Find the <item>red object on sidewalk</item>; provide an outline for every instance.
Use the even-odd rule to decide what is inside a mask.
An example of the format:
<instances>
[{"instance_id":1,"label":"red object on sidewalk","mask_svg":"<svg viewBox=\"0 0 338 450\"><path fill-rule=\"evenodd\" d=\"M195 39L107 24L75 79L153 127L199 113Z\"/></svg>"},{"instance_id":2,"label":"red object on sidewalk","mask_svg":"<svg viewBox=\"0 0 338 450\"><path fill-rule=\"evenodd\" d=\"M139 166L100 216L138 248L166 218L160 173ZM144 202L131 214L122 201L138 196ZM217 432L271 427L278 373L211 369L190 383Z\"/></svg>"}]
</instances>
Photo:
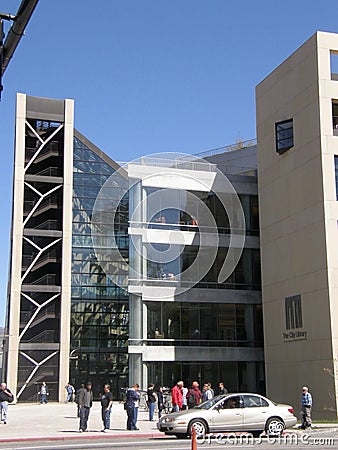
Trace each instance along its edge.
<instances>
[{"instance_id":1,"label":"red object on sidewalk","mask_svg":"<svg viewBox=\"0 0 338 450\"><path fill-rule=\"evenodd\" d=\"M191 450L197 450L196 431L195 429L194 426L192 426L191 433Z\"/></svg>"}]
</instances>

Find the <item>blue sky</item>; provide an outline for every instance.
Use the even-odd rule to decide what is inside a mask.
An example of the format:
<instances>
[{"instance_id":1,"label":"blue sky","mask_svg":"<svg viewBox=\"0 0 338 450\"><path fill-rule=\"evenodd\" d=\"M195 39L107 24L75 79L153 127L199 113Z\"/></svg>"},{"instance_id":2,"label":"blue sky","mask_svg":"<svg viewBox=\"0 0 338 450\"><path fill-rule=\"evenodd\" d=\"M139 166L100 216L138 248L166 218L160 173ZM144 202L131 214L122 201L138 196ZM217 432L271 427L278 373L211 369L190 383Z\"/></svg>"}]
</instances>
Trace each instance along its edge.
<instances>
[{"instance_id":1,"label":"blue sky","mask_svg":"<svg viewBox=\"0 0 338 450\"><path fill-rule=\"evenodd\" d=\"M0 246L2 266L0 277L0 326L4 322L8 266L12 187L15 101L16 91L35 96L75 99L75 127L116 161L127 161L146 154L169 151L195 153L255 137L255 86L317 30L338 32L338 1L272 0L132 0L40 0L38 5L3 79L4 89L0 105L1 195ZM0 3L0 11L15 14L21 0L10 0Z\"/></svg>"}]
</instances>

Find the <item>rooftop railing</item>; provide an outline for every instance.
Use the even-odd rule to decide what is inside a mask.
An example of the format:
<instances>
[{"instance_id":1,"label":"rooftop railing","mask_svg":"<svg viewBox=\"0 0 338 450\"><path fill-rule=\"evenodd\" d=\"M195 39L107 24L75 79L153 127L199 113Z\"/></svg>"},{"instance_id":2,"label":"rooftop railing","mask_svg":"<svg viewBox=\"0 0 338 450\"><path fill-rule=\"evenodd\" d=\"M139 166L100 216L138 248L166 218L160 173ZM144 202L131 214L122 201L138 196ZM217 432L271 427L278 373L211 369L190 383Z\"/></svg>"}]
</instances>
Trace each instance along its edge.
<instances>
[{"instance_id":1,"label":"rooftop railing","mask_svg":"<svg viewBox=\"0 0 338 450\"><path fill-rule=\"evenodd\" d=\"M226 152L230 152L235 150L239 150L239 149L251 147L257 144L257 140L256 138L244 141L238 140L236 143L226 146L214 148L209 150L198 153L195 156L202 158L209 156L212 156Z\"/></svg>"},{"instance_id":2,"label":"rooftop railing","mask_svg":"<svg viewBox=\"0 0 338 450\"><path fill-rule=\"evenodd\" d=\"M259 347L263 347L263 341L259 340L243 340L237 339L215 340L207 339L209 340L201 339L175 339L155 338L153 339L129 339L129 345L157 346L176 346L183 347L181 346L194 347Z\"/></svg>"},{"instance_id":3,"label":"rooftop railing","mask_svg":"<svg viewBox=\"0 0 338 450\"><path fill-rule=\"evenodd\" d=\"M185 170L192 170L212 172L215 170L215 165L203 160L197 160L195 157L188 155L177 158L171 158L152 157L148 156L142 157L135 161L128 163L128 165L154 166L156 167L171 168Z\"/></svg>"}]
</instances>

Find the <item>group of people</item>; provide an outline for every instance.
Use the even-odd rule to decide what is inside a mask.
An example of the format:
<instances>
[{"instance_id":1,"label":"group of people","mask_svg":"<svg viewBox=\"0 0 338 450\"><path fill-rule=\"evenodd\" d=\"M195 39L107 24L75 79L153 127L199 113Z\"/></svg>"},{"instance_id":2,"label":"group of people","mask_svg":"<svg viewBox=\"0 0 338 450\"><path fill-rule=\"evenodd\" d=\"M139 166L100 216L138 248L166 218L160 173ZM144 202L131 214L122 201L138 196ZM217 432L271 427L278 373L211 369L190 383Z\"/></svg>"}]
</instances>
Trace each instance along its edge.
<instances>
[{"instance_id":1,"label":"group of people","mask_svg":"<svg viewBox=\"0 0 338 450\"><path fill-rule=\"evenodd\" d=\"M203 402L212 399L215 394L210 382L205 382L201 391L197 381L193 381L190 388L184 387L184 382L180 379L172 389L172 412L193 408ZM80 420L79 428L79 432L83 432L87 431L88 421L90 412L93 402L93 397L92 384L89 380L86 385L82 384L80 388L75 392L74 388L69 382L65 387L67 394L66 403L76 401L78 409L78 416ZM127 415L127 430L138 430L137 424L138 414L138 410L141 396L139 384L136 383L131 387L127 389L126 398L124 405ZM158 410L158 417L160 418L165 407L165 399L162 385L155 390L155 384L148 384L147 395L147 403L149 414L149 420L153 422L156 405ZM109 384L105 384L102 395L100 393L101 409L101 415L103 426L102 432L107 432L110 428L110 418L113 401L113 395ZM302 409L302 423L299 428L304 429L311 428L312 424L311 414L312 408L312 397L307 386L302 387L301 405ZM14 395L3 381L0 386L0 419L3 424L7 424L8 403L14 402ZM47 403L48 387L44 380L40 387L40 404ZM218 390L217 395L228 394L228 389L221 381L218 385Z\"/></svg>"},{"instance_id":2,"label":"group of people","mask_svg":"<svg viewBox=\"0 0 338 450\"><path fill-rule=\"evenodd\" d=\"M172 402L173 412L177 412L181 410L192 408L205 401L212 399L216 395L212 387L210 382L205 382L203 385L202 392L199 388L199 384L197 381L193 381L190 388L184 387L184 382L180 380L172 389ZM219 382L217 395L224 394L228 394L228 389L225 387L223 382Z\"/></svg>"},{"instance_id":3,"label":"group of people","mask_svg":"<svg viewBox=\"0 0 338 450\"><path fill-rule=\"evenodd\" d=\"M77 404L78 408L78 416L80 420L79 427L79 432L82 433L87 431L89 415L93 402L93 397L92 384L89 380L86 385L82 384L80 388L76 391L76 395L75 400ZM109 383L104 385L103 393L100 394L101 410L101 416L103 427L102 432L107 432L110 428L110 419L111 411L113 403L113 396Z\"/></svg>"}]
</instances>

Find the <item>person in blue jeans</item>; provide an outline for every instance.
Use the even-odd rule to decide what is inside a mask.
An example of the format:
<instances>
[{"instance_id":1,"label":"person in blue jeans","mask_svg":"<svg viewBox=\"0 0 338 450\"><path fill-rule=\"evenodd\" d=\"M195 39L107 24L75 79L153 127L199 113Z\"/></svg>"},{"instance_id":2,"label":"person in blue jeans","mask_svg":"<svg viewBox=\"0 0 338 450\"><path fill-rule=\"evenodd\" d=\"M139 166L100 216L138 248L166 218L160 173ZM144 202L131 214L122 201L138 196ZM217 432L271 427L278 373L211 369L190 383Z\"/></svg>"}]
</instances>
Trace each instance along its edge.
<instances>
[{"instance_id":1,"label":"person in blue jeans","mask_svg":"<svg viewBox=\"0 0 338 450\"><path fill-rule=\"evenodd\" d=\"M88 421L90 412L90 408L92 407L93 400L92 383L88 381L85 389L81 389L78 400L80 424L79 427L79 433L87 431Z\"/></svg>"},{"instance_id":2,"label":"person in blue jeans","mask_svg":"<svg viewBox=\"0 0 338 450\"><path fill-rule=\"evenodd\" d=\"M137 428L137 417L138 407L140 398L139 389L139 385L135 383L132 387L127 390L125 407L127 414L127 430L139 430L139 428Z\"/></svg>"},{"instance_id":3,"label":"person in blue jeans","mask_svg":"<svg viewBox=\"0 0 338 450\"><path fill-rule=\"evenodd\" d=\"M14 397L12 393L7 387L6 383L2 382L0 388L0 419L3 424L7 424L7 420L8 404L9 403L13 402L14 398Z\"/></svg>"},{"instance_id":4,"label":"person in blue jeans","mask_svg":"<svg viewBox=\"0 0 338 450\"><path fill-rule=\"evenodd\" d=\"M49 394L48 390L48 386L47 386L45 381L43 381L41 385L39 395L40 393L40 403L43 404L48 404L47 397Z\"/></svg>"},{"instance_id":5,"label":"person in blue jeans","mask_svg":"<svg viewBox=\"0 0 338 450\"><path fill-rule=\"evenodd\" d=\"M154 391L154 384L149 384L147 392L147 401L149 412L149 421L153 421L154 419L154 415L156 403L157 399L156 394Z\"/></svg>"},{"instance_id":6,"label":"person in blue jeans","mask_svg":"<svg viewBox=\"0 0 338 450\"><path fill-rule=\"evenodd\" d=\"M67 394L67 396L65 401L66 403L71 402L73 402L73 398L75 391L74 387L68 382L65 387Z\"/></svg>"},{"instance_id":7,"label":"person in blue jeans","mask_svg":"<svg viewBox=\"0 0 338 450\"><path fill-rule=\"evenodd\" d=\"M110 385L106 384L104 387L104 392L101 396L101 414L103 425L103 429L100 431L105 432L109 431L110 427L110 418L111 410L113 402L113 395L110 389Z\"/></svg>"}]
</instances>

